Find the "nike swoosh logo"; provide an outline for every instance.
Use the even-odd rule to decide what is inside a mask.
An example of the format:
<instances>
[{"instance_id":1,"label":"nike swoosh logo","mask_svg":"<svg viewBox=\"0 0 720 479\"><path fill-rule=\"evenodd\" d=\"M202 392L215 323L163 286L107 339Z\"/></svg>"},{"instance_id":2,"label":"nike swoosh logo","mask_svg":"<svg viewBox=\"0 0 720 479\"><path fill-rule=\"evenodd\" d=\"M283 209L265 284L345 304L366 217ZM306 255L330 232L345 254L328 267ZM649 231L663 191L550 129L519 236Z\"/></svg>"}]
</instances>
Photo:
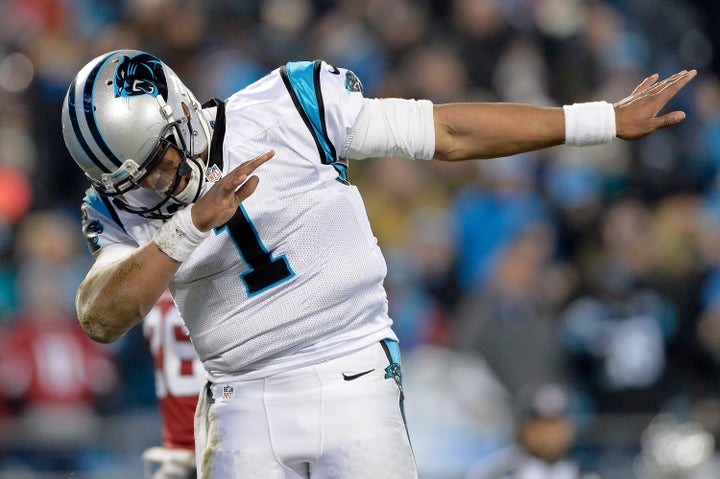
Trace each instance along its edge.
<instances>
[{"instance_id":1,"label":"nike swoosh logo","mask_svg":"<svg viewBox=\"0 0 720 479\"><path fill-rule=\"evenodd\" d=\"M342 373L344 380L349 381L351 381L370 373L374 371L374 369L370 370L355 374L350 374Z\"/></svg>"}]
</instances>

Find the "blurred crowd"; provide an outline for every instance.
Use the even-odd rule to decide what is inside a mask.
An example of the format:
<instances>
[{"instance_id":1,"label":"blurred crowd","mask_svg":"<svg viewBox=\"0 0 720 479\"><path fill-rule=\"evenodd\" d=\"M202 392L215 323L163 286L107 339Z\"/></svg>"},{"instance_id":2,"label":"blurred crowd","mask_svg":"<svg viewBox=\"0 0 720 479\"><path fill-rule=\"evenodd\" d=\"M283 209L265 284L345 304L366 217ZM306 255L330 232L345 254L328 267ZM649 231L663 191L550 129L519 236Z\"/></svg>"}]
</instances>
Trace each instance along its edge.
<instances>
[{"instance_id":1,"label":"blurred crowd","mask_svg":"<svg viewBox=\"0 0 720 479\"><path fill-rule=\"evenodd\" d=\"M686 122L636 143L621 142L583 149L561 147L508 158L456 164L378 158L350 164L349 177L363 194L374 231L387 257L390 308L404 353L409 427L422 477L432 479L526 477L493 474L523 443L524 420L543 411L533 405L548 384L563 392L563 402L548 420L562 416L571 426L559 453L606 479L720 477L717 455L720 436L720 30L720 4L707 0L0 0L0 477L67 477L63 472L126 478L128 468L140 467L139 452L157 439L151 358L140 330L111 345L92 344L79 329L74 311L74 291L92 261L80 233L79 205L88 184L65 150L60 129L60 108L67 86L79 68L104 51L134 47L162 57L202 100L225 97L287 61L321 58L357 73L368 97L428 98L436 102L478 100L556 105L601 99L619 101L652 72L663 76L696 67L700 75L669 106L687 111Z\"/></svg>"}]
</instances>

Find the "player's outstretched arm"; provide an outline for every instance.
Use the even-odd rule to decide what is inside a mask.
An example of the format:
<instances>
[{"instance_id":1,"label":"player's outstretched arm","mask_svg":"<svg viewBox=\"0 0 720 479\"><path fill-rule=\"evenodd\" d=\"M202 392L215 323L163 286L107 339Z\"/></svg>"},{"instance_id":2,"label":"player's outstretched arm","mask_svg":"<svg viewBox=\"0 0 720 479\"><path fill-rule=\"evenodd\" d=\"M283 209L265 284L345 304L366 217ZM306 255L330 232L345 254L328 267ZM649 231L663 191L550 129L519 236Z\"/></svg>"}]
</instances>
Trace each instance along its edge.
<instances>
[{"instance_id":1,"label":"player's outstretched arm","mask_svg":"<svg viewBox=\"0 0 720 479\"><path fill-rule=\"evenodd\" d=\"M565 111L559 107L545 107L512 103L453 103L434 105L435 138L435 159L445 161L496 158L558 145L565 143ZM658 130L681 122L686 117L682 111L675 111L659 116L660 110L688 83L696 76L696 70L682 71L658 83L658 75L653 75L644 80L629 96L614 105L616 136L621 139L632 140L642 138Z\"/></svg>"},{"instance_id":2,"label":"player's outstretched arm","mask_svg":"<svg viewBox=\"0 0 720 479\"><path fill-rule=\"evenodd\" d=\"M90 338L103 343L114 342L142 320L156 303L184 260L209 233L211 229L227 222L237 210L239 204L254 192L260 180L255 176L250 176L255 169L275 155L270 151L237 167L222 178L195 204L178 212L159 230L154 239L121 259L110 262L99 259L90 270L78 290L76 297L76 307L81 326Z\"/></svg>"}]
</instances>

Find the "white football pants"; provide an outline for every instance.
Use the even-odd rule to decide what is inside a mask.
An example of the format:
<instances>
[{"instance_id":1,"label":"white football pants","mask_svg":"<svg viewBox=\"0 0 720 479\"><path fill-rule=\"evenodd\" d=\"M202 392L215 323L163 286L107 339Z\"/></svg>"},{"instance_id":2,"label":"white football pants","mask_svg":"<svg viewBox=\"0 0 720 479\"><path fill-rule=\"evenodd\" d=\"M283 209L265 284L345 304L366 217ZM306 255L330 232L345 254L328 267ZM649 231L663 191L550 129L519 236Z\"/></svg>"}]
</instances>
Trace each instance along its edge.
<instances>
[{"instance_id":1,"label":"white football pants","mask_svg":"<svg viewBox=\"0 0 720 479\"><path fill-rule=\"evenodd\" d=\"M225 385L221 384L208 385L205 395L201 393L195 425L199 479L407 479L417 479L416 467L402 411L401 369L397 342L387 340L340 358L261 379Z\"/></svg>"}]
</instances>

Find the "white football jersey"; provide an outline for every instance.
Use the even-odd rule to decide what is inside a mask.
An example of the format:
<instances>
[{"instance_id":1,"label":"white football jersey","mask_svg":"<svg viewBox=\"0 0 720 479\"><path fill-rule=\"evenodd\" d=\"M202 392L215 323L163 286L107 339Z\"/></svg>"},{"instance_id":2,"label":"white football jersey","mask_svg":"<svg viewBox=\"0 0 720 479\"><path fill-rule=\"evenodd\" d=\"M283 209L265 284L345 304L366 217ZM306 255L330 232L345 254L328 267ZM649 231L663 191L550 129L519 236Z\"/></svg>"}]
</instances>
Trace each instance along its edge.
<instances>
[{"instance_id":1,"label":"white football jersey","mask_svg":"<svg viewBox=\"0 0 720 479\"><path fill-rule=\"evenodd\" d=\"M226 382L240 378L252 379L346 354L384 338L397 339L392 331L383 283L387 267L373 234L358 190L347 181L345 153L363 101L361 84L352 72L317 61L290 63L240 91L208 113L215 116L211 123L214 129L207 177L212 179L273 148L275 156L255 171L260 181L256 192L244 201L233 218L202 243L182 265L169 286L201 359L213 382ZM149 242L163 221L145 219L123 210L91 189L83 202L84 230L93 251L115 242L136 246Z\"/></svg>"}]
</instances>

